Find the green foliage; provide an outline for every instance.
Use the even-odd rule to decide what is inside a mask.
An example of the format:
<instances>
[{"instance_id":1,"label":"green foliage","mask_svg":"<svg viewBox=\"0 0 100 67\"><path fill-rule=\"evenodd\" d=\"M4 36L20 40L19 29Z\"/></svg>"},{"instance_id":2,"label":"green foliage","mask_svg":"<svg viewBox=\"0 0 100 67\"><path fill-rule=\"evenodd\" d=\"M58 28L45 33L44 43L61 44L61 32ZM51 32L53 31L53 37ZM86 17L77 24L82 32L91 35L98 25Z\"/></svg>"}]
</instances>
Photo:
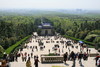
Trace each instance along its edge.
<instances>
[{"instance_id":1,"label":"green foliage","mask_svg":"<svg viewBox=\"0 0 100 67\"><path fill-rule=\"evenodd\" d=\"M31 34L32 34L32 33L34 30L34 25L35 27L34 22L34 17L30 16L32 17L28 16L29 17L25 16L0 16L0 44L4 47L2 48L6 49L10 46L14 44L21 39Z\"/></svg>"},{"instance_id":2,"label":"green foliage","mask_svg":"<svg viewBox=\"0 0 100 67\"><path fill-rule=\"evenodd\" d=\"M69 36L73 36L73 33L75 33L71 30L69 30L65 33Z\"/></svg>"},{"instance_id":3,"label":"green foliage","mask_svg":"<svg viewBox=\"0 0 100 67\"><path fill-rule=\"evenodd\" d=\"M54 27L54 30L62 35L65 35L70 36L69 38L77 40L82 40L87 43L92 44L99 44L99 42L100 42L98 37L90 38L94 36L89 37L91 36L90 35L94 34L95 35L100 36L100 17L95 17L94 15L90 15L94 17L92 17L83 15L68 14L52 12L43 12L37 13L37 11L35 15L35 13L29 13L25 14L24 12L24 14L18 13L19 14L15 13L1 13L0 18L0 43L4 49L6 49L10 46L11 46L16 43L16 42L29 35L33 33L31 32L37 31L39 34L41 30L40 29L39 30L37 26L41 24L41 16L43 20L43 22L47 22L51 23Z\"/></svg>"},{"instance_id":4,"label":"green foliage","mask_svg":"<svg viewBox=\"0 0 100 67\"><path fill-rule=\"evenodd\" d=\"M2 46L0 44L0 57L2 57L3 56L4 50Z\"/></svg>"},{"instance_id":5,"label":"green foliage","mask_svg":"<svg viewBox=\"0 0 100 67\"><path fill-rule=\"evenodd\" d=\"M90 31L88 34L88 35L93 34L95 34L100 35L100 30L92 30L94 31Z\"/></svg>"},{"instance_id":6,"label":"green foliage","mask_svg":"<svg viewBox=\"0 0 100 67\"><path fill-rule=\"evenodd\" d=\"M86 36L85 40L89 41L89 38L91 40L97 36L99 35L93 34Z\"/></svg>"},{"instance_id":7,"label":"green foliage","mask_svg":"<svg viewBox=\"0 0 100 67\"><path fill-rule=\"evenodd\" d=\"M57 56L57 55L53 53L49 53L51 54L48 54L48 56Z\"/></svg>"},{"instance_id":8,"label":"green foliage","mask_svg":"<svg viewBox=\"0 0 100 67\"><path fill-rule=\"evenodd\" d=\"M72 37L65 35L63 35L64 37L69 38L76 41L82 41L87 44L88 44L89 47L94 47L94 43L87 41L80 39Z\"/></svg>"},{"instance_id":9,"label":"green foliage","mask_svg":"<svg viewBox=\"0 0 100 67\"><path fill-rule=\"evenodd\" d=\"M5 50L7 54L9 54L17 47L23 42L29 38L31 36L28 36L24 38L19 41L15 44L11 46Z\"/></svg>"},{"instance_id":10,"label":"green foliage","mask_svg":"<svg viewBox=\"0 0 100 67\"><path fill-rule=\"evenodd\" d=\"M71 37L71 39L80 40L81 40L89 44L95 45L96 41L95 37L96 39L96 37L91 36L90 38L89 36L90 34L94 34L95 35L100 36L100 32L99 34L100 28L100 20L99 22L100 18L97 18L85 17L74 15L63 15L65 16L59 15L61 16L58 16L54 17L56 16L52 17L45 17L48 19L52 21L54 25L54 27L56 31L57 32L63 35L65 35L66 33L66 35ZM96 42L99 44L99 41Z\"/></svg>"}]
</instances>

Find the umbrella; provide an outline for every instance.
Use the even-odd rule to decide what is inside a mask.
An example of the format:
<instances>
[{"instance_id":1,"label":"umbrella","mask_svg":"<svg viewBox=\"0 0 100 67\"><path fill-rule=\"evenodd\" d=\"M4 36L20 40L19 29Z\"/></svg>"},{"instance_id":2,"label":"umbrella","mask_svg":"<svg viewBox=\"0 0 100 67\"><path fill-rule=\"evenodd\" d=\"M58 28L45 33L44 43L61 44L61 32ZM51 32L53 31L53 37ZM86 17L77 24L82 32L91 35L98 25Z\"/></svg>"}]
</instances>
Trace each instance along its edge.
<instances>
[{"instance_id":1,"label":"umbrella","mask_svg":"<svg viewBox=\"0 0 100 67\"><path fill-rule=\"evenodd\" d=\"M83 41L79 41L79 43L85 43Z\"/></svg>"}]
</instances>

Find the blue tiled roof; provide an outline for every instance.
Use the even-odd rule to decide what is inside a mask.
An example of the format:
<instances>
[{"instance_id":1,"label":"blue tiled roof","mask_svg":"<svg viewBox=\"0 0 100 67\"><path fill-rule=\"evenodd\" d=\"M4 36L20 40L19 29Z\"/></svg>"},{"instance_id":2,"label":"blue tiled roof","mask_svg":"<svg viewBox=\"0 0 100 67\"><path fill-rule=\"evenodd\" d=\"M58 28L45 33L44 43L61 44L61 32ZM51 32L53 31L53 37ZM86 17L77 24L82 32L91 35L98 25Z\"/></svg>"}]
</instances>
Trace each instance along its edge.
<instances>
[{"instance_id":1,"label":"blue tiled roof","mask_svg":"<svg viewBox=\"0 0 100 67\"><path fill-rule=\"evenodd\" d=\"M49 23L43 23L42 26L51 26L51 24Z\"/></svg>"},{"instance_id":2,"label":"blue tiled roof","mask_svg":"<svg viewBox=\"0 0 100 67\"><path fill-rule=\"evenodd\" d=\"M49 23L42 23L42 24L38 26L38 28L47 29L52 29L52 25Z\"/></svg>"}]
</instances>

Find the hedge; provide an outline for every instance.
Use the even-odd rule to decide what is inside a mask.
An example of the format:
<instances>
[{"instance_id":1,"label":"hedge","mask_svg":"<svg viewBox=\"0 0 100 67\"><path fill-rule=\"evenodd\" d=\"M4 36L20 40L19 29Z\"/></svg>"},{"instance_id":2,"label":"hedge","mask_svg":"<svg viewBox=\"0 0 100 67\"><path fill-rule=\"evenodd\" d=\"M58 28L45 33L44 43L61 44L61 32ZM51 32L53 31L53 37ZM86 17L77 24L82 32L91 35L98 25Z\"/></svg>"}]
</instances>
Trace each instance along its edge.
<instances>
[{"instance_id":1,"label":"hedge","mask_svg":"<svg viewBox=\"0 0 100 67\"><path fill-rule=\"evenodd\" d=\"M9 54L14 51L15 48L19 46L22 42L26 41L30 36L31 35L27 36L16 43L5 50L6 53Z\"/></svg>"}]
</instances>

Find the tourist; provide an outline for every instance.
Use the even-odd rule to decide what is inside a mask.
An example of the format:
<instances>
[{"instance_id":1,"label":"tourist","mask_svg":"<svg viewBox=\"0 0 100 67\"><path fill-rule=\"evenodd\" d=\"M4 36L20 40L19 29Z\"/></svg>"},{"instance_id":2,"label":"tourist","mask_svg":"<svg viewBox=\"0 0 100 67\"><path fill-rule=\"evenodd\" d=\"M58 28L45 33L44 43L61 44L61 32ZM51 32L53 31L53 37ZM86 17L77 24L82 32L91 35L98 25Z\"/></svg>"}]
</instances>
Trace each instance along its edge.
<instances>
[{"instance_id":1,"label":"tourist","mask_svg":"<svg viewBox=\"0 0 100 67\"><path fill-rule=\"evenodd\" d=\"M68 48L69 52L70 54L70 48Z\"/></svg>"},{"instance_id":2,"label":"tourist","mask_svg":"<svg viewBox=\"0 0 100 67\"><path fill-rule=\"evenodd\" d=\"M34 61L36 57L34 54Z\"/></svg>"},{"instance_id":3,"label":"tourist","mask_svg":"<svg viewBox=\"0 0 100 67\"><path fill-rule=\"evenodd\" d=\"M66 47L67 49L67 44Z\"/></svg>"},{"instance_id":4,"label":"tourist","mask_svg":"<svg viewBox=\"0 0 100 67\"><path fill-rule=\"evenodd\" d=\"M89 50L89 54L91 52L90 48Z\"/></svg>"},{"instance_id":5,"label":"tourist","mask_svg":"<svg viewBox=\"0 0 100 67\"><path fill-rule=\"evenodd\" d=\"M21 53L22 57L22 61L24 61L24 57L23 53Z\"/></svg>"},{"instance_id":6,"label":"tourist","mask_svg":"<svg viewBox=\"0 0 100 67\"><path fill-rule=\"evenodd\" d=\"M76 53L76 58L78 58L79 54L79 52Z\"/></svg>"},{"instance_id":7,"label":"tourist","mask_svg":"<svg viewBox=\"0 0 100 67\"><path fill-rule=\"evenodd\" d=\"M63 55L64 59L64 63L66 63L68 57L68 53L67 52Z\"/></svg>"},{"instance_id":8,"label":"tourist","mask_svg":"<svg viewBox=\"0 0 100 67\"><path fill-rule=\"evenodd\" d=\"M34 47L37 49L37 46Z\"/></svg>"},{"instance_id":9,"label":"tourist","mask_svg":"<svg viewBox=\"0 0 100 67\"><path fill-rule=\"evenodd\" d=\"M100 55L98 55L97 57L96 55L95 61L96 59L96 64L95 64L97 67L97 62L100 57Z\"/></svg>"},{"instance_id":10,"label":"tourist","mask_svg":"<svg viewBox=\"0 0 100 67\"><path fill-rule=\"evenodd\" d=\"M50 49L48 50L49 52L50 54Z\"/></svg>"},{"instance_id":11,"label":"tourist","mask_svg":"<svg viewBox=\"0 0 100 67\"><path fill-rule=\"evenodd\" d=\"M78 57L80 66L84 66L82 64L81 58L82 60L83 56L82 52L78 54L80 55Z\"/></svg>"},{"instance_id":12,"label":"tourist","mask_svg":"<svg viewBox=\"0 0 100 67\"><path fill-rule=\"evenodd\" d=\"M8 65L5 67L11 67L11 64L8 60L6 65Z\"/></svg>"},{"instance_id":13,"label":"tourist","mask_svg":"<svg viewBox=\"0 0 100 67\"><path fill-rule=\"evenodd\" d=\"M97 61L97 67L100 67L100 57Z\"/></svg>"},{"instance_id":14,"label":"tourist","mask_svg":"<svg viewBox=\"0 0 100 67\"><path fill-rule=\"evenodd\" d=\"M72 51L70 55L70 57L73 62L73 63L72 67L76 67L75 66L76 54Z\"/></svg>"},{"instance_id":15,"label":"tourist","mask_svg":"<svg viewBox=\"0 0 100 67\"><path fill-rule=\"evenodd\" d=\"M73 48L74 48L73 44L72 47Z\"/></svg>"},{"instance_id":16,"label":"tourist","mask_svg":"<svg viewBox=\"0 0 100 67\"><path fill-rule=\"evenodd\" d=\"M60 53L60 48L59 50L59 55Z\"/></svg>"},{"instance_id":17,"label":"tourist","mask_svg":"<svg viewBox=\"0 0 100 67\"><path fill-rule=\"evenodd\" d=\"M30 57L30 54L28 54L28 57Z\"/></svg>"},{"instance_id":18,"label":"tourist","mask_svg":"<svg viewBox=\"0 0 100 67\"><path fill-rule=\"evenodd\" d=\"M17 61L18 55L18 53L15 53L14 57L15 55L15 61Z\"/></svg>"},{"instance_id":19,"label":"tourist","mask_svg":"<svg viewBox=\"0 0 100 67\"><path fill-rule=\"evenodd\" d=\"M89 52L88 47L86 51L87 51L87 55L88 54L88 50Z\"/></svg>"},{"instance_id":20,"label":"tourist","mask_svg":"<svg viewBox=\"0 0 100 67\"><path fill-rule=\"evenodd\" d=\"M31 53L31 58L33 58L33 53Z\"/></svg>"},{"instance_id":21,"label":"tourist","mask_svg":"<svg viewBox=\"0 0 100 67\"><path fill-rule=\"evenodd\" d=\"M35 57L34 62L35 67L38 67L38 61L39 63L38 57L39 56Z\"/></svg>"},{"instance_id":22,"label":"tourist","mask_svg":"<svg viewBox=\"0 0 100 67\"><path fill-rule=\"evenodd\" d=\"M14 55L15 54L11 53L11 62L15 61L14 60Z\"/></svg>"},{"instance_id":23,"label":"tourist","mask_svg":"<svg viewBox=\"0 0 100 67\"><path fill-rule=\"evenodd\" d=\"M34 49L32 47L32 52L34 52Z\"/></svg>"},{"instance_id":24,"label":"tourist","mask_svg":"<svg viewBox=\"0 0 100 67\"><path fill-rule=\"evenodd\" d=\"M6 59L7 56L6 52L4 52L3 59Z\"/></svg>"},{"instance_id":25,"label":"tourist","mask_svg":"<svg viewBox=\"0 0 100 67\"><path fill-rule=\"evenodd\" d=\"M86 60L88 59L88 54L84 53L83 55L83 59Z\"/></svg>"},{"instance_id":26,"label":"tourist","mask_svg":"<svg viewBox=\"0 0 100 67\"><path fill-rule=\"evenodd\" d=\"M7 56L6 60L9 61L10 61L10 57L8 53Z\"/></svg>"},{"instance_id":27,"label":"tourist","mask_svg":"<svg viewBox=\"0 0 100 67\"><path fill-rule=\"evenodd\" d=\"M30 57L29 57L26 63L26 67L31 67L31 64Z\"/></svg>"},{"instance_id":28,"label":"tourist","mask_svg":"<svg viewBox=\"0 0 100 67\"><path fill-rule=\"evenodd\" d=\"M76 56L74 52L72 51L70 55L71 60L76 60Z\"/></svg>"},{"instance_id":29,"label":"tourist","mask_svg":"<svg viewBox=\"0 0 100 67\"><path fill-rule=\"evenodd\" d=\"M27 52L25 52L23 57L24 59L25 62L27 58Z\"/></svg>"},{"instance_id":30,"label":"tourist","mask_svg":"<svg viewBox=\"0 0 100 67\"><path fill-rule=\"evenodd\" d=\"M45 46L44 47L45 49Z\"/></svg>"},{"instance_id":31,"label":"tourist","mask_svg":"<svg viewBox=\"0 0 100 67\"><path fill-rule=\"evenodd\" d=\"M64 46L63 47L64 49Z\"/></svg>"}]
</instances>

